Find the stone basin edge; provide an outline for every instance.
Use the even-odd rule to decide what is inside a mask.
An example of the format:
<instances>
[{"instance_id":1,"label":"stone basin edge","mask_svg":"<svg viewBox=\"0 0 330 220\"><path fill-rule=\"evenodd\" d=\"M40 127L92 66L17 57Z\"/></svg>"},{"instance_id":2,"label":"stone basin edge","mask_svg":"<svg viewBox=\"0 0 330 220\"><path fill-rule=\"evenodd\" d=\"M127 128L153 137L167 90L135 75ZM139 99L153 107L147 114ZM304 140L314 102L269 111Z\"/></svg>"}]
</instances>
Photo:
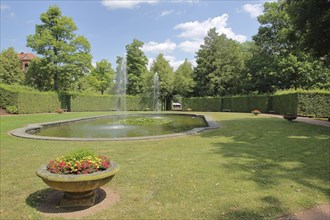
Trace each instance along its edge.
<instances>
[{"instance_id":1,"label":"stone basin edge","mask_svg":"<svg viewBox=\"0 0 330 220\"><path fill-rule=\"evenodd\" d=\"M54 125L80 121L85 120L90 120L110 116L117 116L123 114L111 114L95 116L79 118L73 119L63 120L52 122L46 122L34 124L28 124L27 126L10 131L10 134L16 137L41 140L65 141L123 141L140 140L157 139L175 137L190 135L202 132L207 130L220 128L220 126L217 122L206 116L202 115L195 114L175 113L168 113L170 115L184 115L198 117L202 117L205 121L208 126L206 127L195 128L184 132L170 134L150 136L132 137L108 138L72 138L60 137L40 136L28 133L28 131L36 130L46 126L52 126ZM142 115L153 115L149 113L150 114L127 114L131 116ZM165 115L166 113L161 113Z\"/></svg>"}]
</instances>

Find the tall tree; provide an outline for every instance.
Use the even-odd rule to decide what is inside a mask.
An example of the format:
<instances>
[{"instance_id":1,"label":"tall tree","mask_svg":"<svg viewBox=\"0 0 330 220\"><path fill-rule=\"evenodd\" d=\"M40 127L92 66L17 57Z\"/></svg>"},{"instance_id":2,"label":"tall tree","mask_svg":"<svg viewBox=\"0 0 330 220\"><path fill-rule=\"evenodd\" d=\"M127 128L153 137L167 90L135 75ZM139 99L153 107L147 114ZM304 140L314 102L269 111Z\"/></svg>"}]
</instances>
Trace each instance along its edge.
<instances>
[{"instance_id":1,"label":"tall tree","mask_svg":"<svg viewBox=\"0 0 330 220\"><path fill-rule=\"evenodd\" d=\"M219 36L214 27L208 31L208 35L205 37L204 42L197 53L196 59L197 65L194 71L194 79L196 83L195 91L195 95L200 96L214 96L234 94L238 92L237 83L244 65L243 55L240 46L236 41L229 39L223 34Z\"/></svg>"},{"instance_id":2,"label":"tall tree","mask_svg":"<svg viewBox=\"0 0 330 220\"><path fill-rule=\"evenodd\" d=\"M132 43L127 45L126 48L126 55L127 75L128 81L127 90L127 94L134 95L141 94L143 91L143 79L145 76L147 72L147 68L148 60L144 53L141 49L144 43L138 40L134 39Z\"/></svg>"},{"instance_id":3,"label":"tall tree","mask_svg":"<svg viewBox=\"0 0 330 220\"><path fill-rule=\"evenodd\" d=\"M113 85L114 76L114 72L111 66L111 63L104 59L99 62L96 63L96 67L92 70L89 76L90 81L92 85L96 90L100 91L102 95L104 94L105 90L110 89Z\"/></svg>"},{"instance_id":4,"label":"tall tree","mask_svg":"<svg viewBox=\"0 0 330 220\"><path fill-rule=\"evenodd\" d=\"M78 82L78 78L88 73L91 66L90 44L86 38L82 36L76 36L75 32L77 28L71 17L63 16L58 6L50 6L47 12L42 13L40 17L42 24L37 24L35 30L35 34L27 36L27 46L32 48L36 53L42 55L43 63L46 65L47 73L52 76L53 90L58 91L63 90L65 91L74 88L74 83Z\"/></svg>"},{"instance_id":5,"label":"tall tree","mask_svg":"<svg viewBox=\"0 0 330 220\"><path fill-rule=\"evenodd\" d=\"M297 32L301 35L301 39L300 48L305 51L309 51L310 52L317 57L324 57L326 60L328 65L330 65L330 0L287 0L288 4L287 11L289 15L292 20L293 27L293 31Z\"/></svg>"},{"instance_id":6,"label":"tall tree","mask_svg":"<svg viewBox=\"0 0 330 220\"><path fill-rule=\"evenodd\" d=\"M322 61L313 59L309 54L301 50L299 46L302 38L300 32L294 32L292 21L287 12L288 5L286 1L281 1L275 2L264 3L265 13L257 18L261 24L257 34L253 36L256 46L253 51L254 55L250 59L248 63L248 71L251 79L255 86L255 90L259 92L273 92L279 89L298 88L310 89L316 85L326 85L329 77L323 74L329 72Z\"/></svg>"},{"instance_id":7,"label":"tall tree","mask_svg":"<svg viewBox=\"0 0 330 220\"><path fill-rule=\"evenodd\" d=\"M185 97L189 96L193 91L193 89L195 85L195 83L193 79L193 71L192 64L186 59L178 68L175 72L174 89L175 94Z\"/></svg>"},{"instance_id":8,"label":"tall tree","mask_svg":"<svg viewBox=\"0 0 330 220\"><path fill-rule=\"evenodd\" d=\"M24 76L20 62L16 52L15 52L14 48L11 47L2 51L0 54L0 83L11 84L17 83L19 84L23 82Z\"/></svg>"},{"instance_id":9,"label":"tall tree","mask_svg":"<svg viewBox=\"0 0 330 220\"><path fill-rule=\"evenodd\" d=\"M171 100L173 96L174 82L174 74L173 69L170 65L168 60L165 59L163 54L159 54L153 62L150 69L150 77L149 78L151 82L153 76L157 73L159 77L159 87L160 98L163 102L164 103L167 110L172 108L171 107Z\"/></svg>"}]
</instances>

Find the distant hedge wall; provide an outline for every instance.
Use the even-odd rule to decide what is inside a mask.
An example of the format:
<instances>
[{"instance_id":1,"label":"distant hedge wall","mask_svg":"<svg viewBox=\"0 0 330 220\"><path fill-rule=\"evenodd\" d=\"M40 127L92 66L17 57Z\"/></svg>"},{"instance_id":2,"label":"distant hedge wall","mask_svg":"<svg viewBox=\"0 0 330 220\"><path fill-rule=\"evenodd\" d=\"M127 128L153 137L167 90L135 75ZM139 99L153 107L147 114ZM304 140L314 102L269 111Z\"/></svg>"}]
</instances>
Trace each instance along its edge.
<instances>
[{"instance_id":1,"label":"distant hedge wall","mask_svg":"<svg viewBox=\"0 0 330 220\"><path fill-rule=\"evenodd\" d=\"M110 96L108 95L73 95L71 96L70 107L70 111L74 112L91 111L108 111L113 110L111 105Z\"/></svg>"},{"instance_id":2,"label":"distant hedge wall","mask_svg":"<svg viewBox=\"0 0 330 220\"><path fill-rule=\"evenodd\" d=\"M223 97L201 97L183 98L181 103L184 110L190 108L194 111L220 111L229 110L233 112L250 112L255 109L257 109L264 113L271 111L277 114L296 114L302 116L330 117L330 91L326 90L288 90L278 92L273 95L256 95ZM119 103L119 97L108 95L86 95L75 93L40 92L29 87L0 84L0 107L5 109L9 106L13 106L17 107L19 113L32 113L53 112L60 107L75 112L88 111L113 111L117 110ZM147 97L139 96L126 96L126 111L139 111L148 109L152 110L152 99ZM123 100L120 109L124 110Z\"/></svg>"},{"instance_id":3,"label":"distant hedge wall","mask_svg":"<svg viewBox=\"0 0 330 220\"><path fill-rule=\"evenodd\" d=\"M268 107L269 97L266 95L251 95L247 96L243 96L223 97L222 100L222 110L229 109L234 112L250 112L256 109L260 110L260 111L265 113L269 111Z\"/></svg>"},{"instance_id":4,"label":"distant hedge wall","mask_svg":"<svg viewBox=\"0 0 330 220\"><path fill-rule=\"evenodd\" d=\"M6 85L0 84L0 93L1 91L0 106L2 108L6 108L9 106L16 106L18 110L18 113L22 114L29 113L33 113L54 112L58 108L60 108L61 104L58 97L58 94L53 92L40 92L35 90L28 87L13 85Z\"/></svg>"},{"instance_id":5,"label":"distant hedge wall","mask_svg":"<svg viewBox=\"0 0 330 220\"><path fill-rule=\"evenodd\" d=\"M118 96L104 95L72 95L70 103L70 110L74 112L89 111L109 111L124 110L124 99ZM147 108L152 109L152 105L149 99L138 96L126 96L126 111L139 111L144 110ZM120 105L120 108L117 107Z\"/></svg>"},{"instance_id":6,"label":"distant hedge wall","mask_svg":"<svg viewBox=\"0 0 330 220\"><path fill-rule=\"evenodd\" d=\"M183 108L183 110L185 110L189 108L193 110L194 111L221 111L221 98L219 97L194 97L190 98L183 98L181 103Z\"/></svg>"},{"instance_id":7,"label":"distant hedge wall","mask_svg":"<svg viewBox=\"0 0 330 220\"><path fill-rule=\"evenodd\" d=\"M291 89L290 91L286 91L280 92L276 94L271 97L272 107L276 114L296 114L302 116L325 117L330 117L330 91L322 90L314 90L308 91L300 90L296 91Z\"/></svg>"},{"instance_id":8,"label":"distant hedge wall","mask_svg":"<svg viewBox=\"0 0 330 220\"><path fill-rule=\"evenodd\" d=\"M17 102L18 113L23 114L32 113L36 113L53 112L61 106L58 96L56 93L40 93L26 92L24 93L18 93L18 104Z\"/></svg>"}]
</instances>

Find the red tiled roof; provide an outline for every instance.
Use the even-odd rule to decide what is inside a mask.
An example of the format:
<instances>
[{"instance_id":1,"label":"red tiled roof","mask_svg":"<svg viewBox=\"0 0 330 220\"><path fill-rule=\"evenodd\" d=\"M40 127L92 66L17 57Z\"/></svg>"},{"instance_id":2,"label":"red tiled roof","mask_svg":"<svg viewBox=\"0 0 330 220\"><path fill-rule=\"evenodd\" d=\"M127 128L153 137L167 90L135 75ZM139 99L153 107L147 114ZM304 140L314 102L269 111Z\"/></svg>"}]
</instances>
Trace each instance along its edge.
<instances>
[{"instance_id":1,"label":"red tiled roof","mask_svg":"<svg viewBox=\"0 0 330 220\"><path fill-rule=\"evenodd\" d=\"M20 52L22 53L17 54L19 59L22 61L27 61L32 60L32 59L37 57L37 56L31 53L26 53Z\"/></svg>"}]
</instances>

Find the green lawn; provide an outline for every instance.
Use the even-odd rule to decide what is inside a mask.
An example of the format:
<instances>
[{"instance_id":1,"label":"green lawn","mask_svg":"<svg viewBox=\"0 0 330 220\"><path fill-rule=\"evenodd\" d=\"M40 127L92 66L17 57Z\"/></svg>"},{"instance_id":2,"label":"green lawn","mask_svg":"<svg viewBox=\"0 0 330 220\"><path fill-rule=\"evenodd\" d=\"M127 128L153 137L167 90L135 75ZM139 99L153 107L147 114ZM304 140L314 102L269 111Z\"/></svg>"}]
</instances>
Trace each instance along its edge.
<instances>
[{"instance_id":1,"label":"green lawn","mask_svg":"<svg viewBox=\"0 0 330 220\"><path fill-rule=\"evenodd\" d=\"M57 156L74 149L83 148L93 149L102 154L108 155L121 166L121 170L107 186L119 191L120 201L109 209L98 212L87 217L87 219L191 219L195 218L210 219L273 219L277 216L298 211L302 209L329 202L330 194L329 182L330 178L330 145L329 128L320 126L287 121L282 119L235 113L204 113L220 123L222 127L216 130L207 131L197 135L157 140L114 142L68 142L33 140L8 136L8 131L28 124L94 115L99 113L67 113L63 114L44 114L9 116L1 117L1 198L0 219L46 219L36 209L47 187L35 173L37 168Z\"/></svg>"}]
</instances>

